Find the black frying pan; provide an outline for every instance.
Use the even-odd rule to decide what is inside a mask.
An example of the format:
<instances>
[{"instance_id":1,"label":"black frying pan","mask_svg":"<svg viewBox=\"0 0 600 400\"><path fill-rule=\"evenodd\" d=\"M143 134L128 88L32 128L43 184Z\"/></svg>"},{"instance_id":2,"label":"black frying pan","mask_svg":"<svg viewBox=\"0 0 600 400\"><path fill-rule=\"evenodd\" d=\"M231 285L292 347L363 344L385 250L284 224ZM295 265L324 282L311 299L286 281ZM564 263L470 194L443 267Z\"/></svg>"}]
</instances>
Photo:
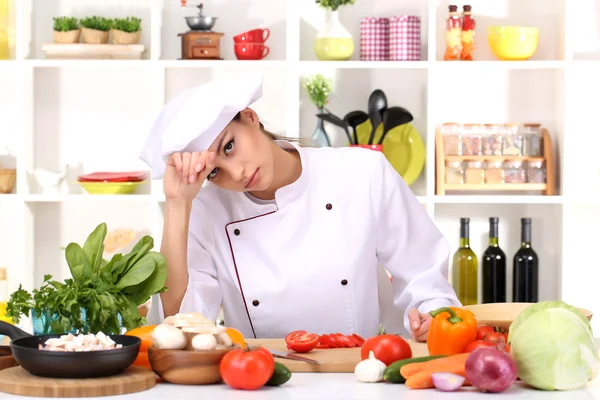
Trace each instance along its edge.
<instances>
[{"instance_id":1,"label":"black frying pan","mask_svg":"<svg viewBox=\"0 0 600 400\"><path fill-rule=\"evenodd\" d=\"M61 337L61 334L33 336L11 324L0 320L0 334L11 337L10 348L15 359L25 370L34 375L53 378L71 378L69 379L104 377L119 374L132 365L138 354L141 342L140 338L132 336L118 335L108 335L116 343L124 346L119 349L115 349L81 352L67 352L42 350L37 347L48 339Z\"/></svg>"}]
</instances>

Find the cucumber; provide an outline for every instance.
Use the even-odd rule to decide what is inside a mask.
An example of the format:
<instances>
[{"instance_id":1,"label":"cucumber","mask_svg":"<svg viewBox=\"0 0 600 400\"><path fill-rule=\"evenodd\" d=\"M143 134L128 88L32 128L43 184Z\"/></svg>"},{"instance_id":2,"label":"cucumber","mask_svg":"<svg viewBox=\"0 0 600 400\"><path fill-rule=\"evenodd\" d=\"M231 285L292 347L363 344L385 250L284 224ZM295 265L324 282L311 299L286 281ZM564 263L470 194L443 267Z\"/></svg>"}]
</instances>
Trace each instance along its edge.
<instances>
[{"instance_id":1,"label":"cucumber","mask_svg":"<svg viewBox=\"0 0 600 400\"><path fill-rule=\"evenodd\" d=\"M400 360L393 363L388 366L384 371L383 379L387 382L394 383L405 383L406 379L400 374L400 368L405 365L413 363L423 362L428 361L439 358L445 357L447 356L427 356L423 357L419 357Z\"/></svg>"},{"instance_id":2,"label":"cucumber","mask_svg":"<svg viewBox=\"0 0 600 400\"><path fill-rule=\"evenodd\" d=\"M291 377L291 373L289 369L285 365L275 362L275 365L273 374L269 380L266 384L268 386L279 386L287 382Z\"/></svg>"}]
</instances>

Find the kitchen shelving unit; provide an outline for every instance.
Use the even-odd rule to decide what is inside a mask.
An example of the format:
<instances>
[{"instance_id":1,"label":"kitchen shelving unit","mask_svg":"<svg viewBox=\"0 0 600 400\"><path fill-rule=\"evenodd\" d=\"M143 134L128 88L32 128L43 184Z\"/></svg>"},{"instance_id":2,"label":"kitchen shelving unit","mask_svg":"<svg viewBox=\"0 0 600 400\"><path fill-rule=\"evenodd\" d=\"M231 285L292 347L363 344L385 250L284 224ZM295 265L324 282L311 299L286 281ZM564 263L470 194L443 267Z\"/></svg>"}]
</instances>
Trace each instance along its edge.
<instances>
[{"instance_id":1,"label":"kitchen shelving unit","mask_svg":"<svg viewBox=\"0 0 600 400\"><path fill-rule=\"evenodd\" d=\"M600 139L595 133L597 108L591 96L599 91L600 39L598 32L600 0L495 0L455 1L455 5L471 4L477 21L478 62L441 62L448 0L358 0L355 5L340 8L340 21L353 33L356 49L352 60L345 62L320 62L314 57L313 42L325 14L310 0L255 0L205 1L205 14L217 16L219 30L226 33L222 40L223 61L179 61L181 46L177 33L187 30L183 16L195 14L195 2L188 1L189 9L181 10L177 0L62 0L13 0L12 60L0 62L0 167L17 168L17 182L13 194L0 195L0 265L8 267L11 292L21 283L28 289L38 286L46 272L62 280L68 273L61 248L72 241L81 243L98 222L106 221L110 229L129 227L152 234L160 248L164 199L160 181L145 185L138 194L126 196L95 196L82 193L76 184L70 184L68 193L44 195L28 176L36 167L56 171L69 164L73 167L69 183L78 172L145 168L137 158L147 131L160 108L175 92L220 74L242 74L251 69L265 71L264 97L254 106L272 132L309 137L316 124L315 111L300 83L301 77L317 71L333 77L334 89L328 108L338 115L356 109L366 109L369 95L374 88L384 89L391 104L408 108L416 118L413 123L426 142L427 160L421 177L410 187L448 241L453 252L458 245L459 217L471 217L471 244L479 255L487 243L487 217L500 216L500 244L510 257L519 246L519 218L533 217L533 241L542 263L541 299L560 298L593 311L600 309L600 300L588 294L594 292L597 273L587 254L596 244L595 233L585 233L586 227L600 224L600 166L597 155ZM551 132L556 163L556 193L552 196L521 195L516 193L435 196L435 128L445 121L479 122L538 121ZM146 50L142 60L44 60L41 45L51 42L52 16L91 14L111 16L139 15L143 20L142 42ZM423 61L414 62L359 62L359 19L364 16L388 16L400 14L420 15L422 22ZM541 28L539 49L530 62L496 62L486 45L486 27L493 24L535 24ZM257 27L269 27L271 53L265 60L240 62L233 58L232 35ZM345 144L343 132L327 125L336 146ZM11 147L11 156L2 156L3 144ZM600 324L591 320L597 330Z\"/></svg>"}]
</instances>

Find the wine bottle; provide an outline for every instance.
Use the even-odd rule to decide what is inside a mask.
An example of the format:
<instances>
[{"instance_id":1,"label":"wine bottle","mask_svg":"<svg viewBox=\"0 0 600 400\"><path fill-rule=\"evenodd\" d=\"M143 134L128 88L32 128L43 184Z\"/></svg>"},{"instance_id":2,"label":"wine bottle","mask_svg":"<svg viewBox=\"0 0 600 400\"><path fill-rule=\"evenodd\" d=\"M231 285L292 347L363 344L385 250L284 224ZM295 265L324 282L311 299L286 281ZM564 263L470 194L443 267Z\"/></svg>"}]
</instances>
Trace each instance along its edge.
<instances>
[{"instance_id":1,"label":"wine bottle","mask_svg":"<svg viewBox=\"0 0 600 400\"><path fill-rule=\"evenodd\" d=\"M478 303L478 263L476 255L470 247L469 232L469 228L470 218L460 218L460 248L453 254L452 273L452 284L459 301L464 305L472 305Z\"/></svg>"},{"instance_id":2,"label":"wine bottle","mask_svg":"<svg viewBox=\"0 0 600 400\"><path fill-rule=\"evenodd\" d=\"M513 261L513 302L538 302L538 276L539 270L538 265L539 261L536 253L533 249L531 243L531 218L521 218L521 246L514 256Z\"/></svg>"},{"instance_id":3,"label":"wine bottle","mask_svg":"<svg viewBox=\"0 0 600 400\"><path fill-rule=\"evenodd\" d=\"M489 220L489 244L482 257L482 303L497 303L506 302L506 255L499 246L498 231L498 227L499 217L491 217Z\"/></svg>"}]
</instances>

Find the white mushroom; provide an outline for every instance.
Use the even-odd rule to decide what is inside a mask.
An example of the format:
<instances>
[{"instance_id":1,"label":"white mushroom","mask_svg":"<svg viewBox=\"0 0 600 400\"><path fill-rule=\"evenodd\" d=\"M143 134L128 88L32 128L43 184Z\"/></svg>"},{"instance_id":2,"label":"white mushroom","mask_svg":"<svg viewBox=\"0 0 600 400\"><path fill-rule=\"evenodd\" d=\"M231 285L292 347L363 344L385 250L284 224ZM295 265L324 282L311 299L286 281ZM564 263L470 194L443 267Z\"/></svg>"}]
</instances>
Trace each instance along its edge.
<instances>
[{"instance_id":1,"label":"white mushroom","mask_svg":"<svg viewBox=\"0 0 600 400\"><path fill-rule=\"evenodd\" d=\"M217 346L217 340L215 336L211 334L198 334L193 337L192 342L192 346L195 350L199 351L214 350Z\"/></svg>"},{"instance_id":2,"label":"white mushroom","mask_svg":"<svg viewBox=\"0 0 600 400\"><path fill-rule=\"evenodd\" d=\"M152 344L156 347L160 349L169 349L171 350L182 349L186 346L187 342L185 334L179 329L170 325L164 324L158 324L152 332Z\"/></svg>"},{"instance_id":3,"label":"white mushroom","mask_svg":"<svg viewBox=\"0 0 600 400\"><path fill-rule=\"evenodd\" d=\"M229 335L225 332L222 332L216 335L217 341L220 344L226 347L229 347L233 345L232 341Z\"/></svg>"}]
</instances>

